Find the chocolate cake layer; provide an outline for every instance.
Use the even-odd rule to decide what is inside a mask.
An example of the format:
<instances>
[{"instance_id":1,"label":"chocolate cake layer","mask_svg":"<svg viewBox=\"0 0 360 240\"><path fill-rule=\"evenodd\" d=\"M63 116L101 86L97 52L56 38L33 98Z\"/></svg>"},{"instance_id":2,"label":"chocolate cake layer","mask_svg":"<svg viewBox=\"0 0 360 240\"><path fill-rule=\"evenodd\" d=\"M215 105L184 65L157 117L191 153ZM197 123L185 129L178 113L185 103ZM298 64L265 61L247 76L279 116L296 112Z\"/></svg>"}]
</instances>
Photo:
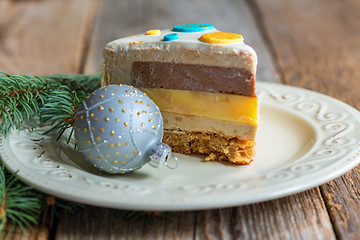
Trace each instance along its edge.
<instances>
[{"instance_id":1,"label":"chocolate cake layer","mask_svg":"<svg viewBox=\"0 0 360 240\"><path fill-rule=\"evenodd\" d=\"M242 68L232 68L213 66L165 62L147 62L137 61L132 64L131 73L131 82L135 87L148 88L159 88L185 90L211 92L217 93L234 94L246 96L255 97L255 77L249 70Z\"/></svg>"}]
</instances>

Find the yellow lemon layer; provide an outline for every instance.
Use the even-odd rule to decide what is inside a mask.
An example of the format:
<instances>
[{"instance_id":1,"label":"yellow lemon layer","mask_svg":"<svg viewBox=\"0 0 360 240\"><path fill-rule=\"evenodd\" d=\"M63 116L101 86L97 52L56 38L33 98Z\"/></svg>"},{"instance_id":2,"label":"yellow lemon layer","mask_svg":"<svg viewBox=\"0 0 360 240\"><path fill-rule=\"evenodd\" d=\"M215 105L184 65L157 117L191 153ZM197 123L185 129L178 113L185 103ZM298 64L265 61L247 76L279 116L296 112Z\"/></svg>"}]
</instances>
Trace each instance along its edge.
<instances>
[{"instance_id":1,"label":"yellow lemon layer","mask_svg":"<svg viewBox=\"0 0 360 240\"><path fill-rule=\"evenodd\" d=\"M255 97L249 97L237 95L205 92L197 92L185 90L159 89L146 88L141 90L147 94L157 105L161 111L173 113L204 117L241 123L254 125L258 125L258 99Z\"/></svg>"}]
</instances>

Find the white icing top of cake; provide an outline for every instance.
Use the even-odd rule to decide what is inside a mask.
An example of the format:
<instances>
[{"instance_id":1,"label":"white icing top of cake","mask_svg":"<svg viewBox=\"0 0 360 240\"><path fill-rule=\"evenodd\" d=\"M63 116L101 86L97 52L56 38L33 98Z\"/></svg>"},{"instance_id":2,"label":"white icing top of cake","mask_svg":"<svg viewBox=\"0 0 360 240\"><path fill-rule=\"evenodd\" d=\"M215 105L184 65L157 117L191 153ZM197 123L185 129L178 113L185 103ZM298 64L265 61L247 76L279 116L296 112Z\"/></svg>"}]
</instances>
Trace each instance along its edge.
<instances>
[{"instance_id":1,"label":"white icing top of cake","mask_svg":"<svg viewBox=\"0 0 360 240\"><path fill-rule=\"evenodd\" d=\"M193 49L197 49L201 51L210 51L215 53L232 54L236 55L241 53L244 54L249 55L256 59L256 53L253 48L246 44L242 41L237 43L223 44L216 44L206 43L199 40L202 35L209 33L216 32L220 32L216 29L196 32L176 32L169 30L161 30L161 33L158 35L148 35L144 33L118 39L111 42L106 45L105 49L110 50L123 52L132 49L151 49L168 50L180 48ZM172 33L177 33L179 38L176 40L168 41L164 41L164 36Z\"/></svg>"}]
</instances>

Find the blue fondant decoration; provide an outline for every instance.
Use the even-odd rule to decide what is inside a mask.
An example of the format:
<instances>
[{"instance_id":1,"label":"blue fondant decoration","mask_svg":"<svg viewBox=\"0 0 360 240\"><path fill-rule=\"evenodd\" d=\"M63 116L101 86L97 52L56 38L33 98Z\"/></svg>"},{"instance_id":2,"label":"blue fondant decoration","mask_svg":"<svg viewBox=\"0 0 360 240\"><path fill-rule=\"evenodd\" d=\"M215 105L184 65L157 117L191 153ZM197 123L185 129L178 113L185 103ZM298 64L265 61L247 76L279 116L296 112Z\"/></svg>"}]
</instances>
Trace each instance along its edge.
<instances>
[{"instance_id":1,"label":"blue fondant decoration","mask_svg":"<svg viewBox=\"0 0 360 240\"><path fill-rule=\"evenodd\" d=\"M170 33L172 34L168 34L164 36L164 41L171 41L179 39L179 37L177 33Z\"/></svg>"},{"instance_id":2,"label":"blue fondant decoration","mask_svg":"<svg viewBox=\"0 0 360 240\"><path fill-rule=\"evenodd\" d=\"M215 27L211 24L185 24L183 25L178 25L173 27L173 31L178 32L198 32L215 29Z\"/></svg>"}]
</instances>

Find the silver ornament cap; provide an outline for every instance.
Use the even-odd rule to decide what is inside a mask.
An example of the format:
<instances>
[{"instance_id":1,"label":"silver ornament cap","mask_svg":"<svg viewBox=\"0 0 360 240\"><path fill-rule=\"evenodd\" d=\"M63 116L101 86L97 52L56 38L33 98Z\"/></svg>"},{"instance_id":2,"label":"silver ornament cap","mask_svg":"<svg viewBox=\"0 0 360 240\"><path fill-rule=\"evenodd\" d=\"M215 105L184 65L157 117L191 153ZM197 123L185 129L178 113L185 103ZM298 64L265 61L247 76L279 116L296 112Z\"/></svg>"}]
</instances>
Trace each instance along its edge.
<instances>
[{"instance_id":1,"label":"silver ornament cap","mask_svg":"<svg viewBox=\"0 0 360 240\"><path fill-rule=\"evenodd\" d=\"M158 168L162 168L160 167L166 166L171 169L175 169L178 165L178 160L174 155L173 157L175 161L175 166L170 166L169 164L169 160L172 155L171 154L171 147L164 143L161 142L156 145L155 149L153 149L153 153L150 157L151 161L148 163L152 166Z\"/></svg>"},{"instance_id":2,"label":"silver ornament cap","mask_svg":"<svg viewBox=\"0 0 360 240\"><path fill-rule=\"evenodd\" d=\"M125 85L111 85L99 88L95 91L84 101L76 112L75 123L75 138L78 149L91 164L97 168L108 173L115 174L121 174L135 171L153 159L159 159L158 164L153 163L152 166L160 166L168 163L162 157L168 158L172 152L165 147L158 149L159 142L161 143L163 135L163 120L159 109L153 101L145 94L141 91L133 87Z\"/></svg>"}]
</instances>

